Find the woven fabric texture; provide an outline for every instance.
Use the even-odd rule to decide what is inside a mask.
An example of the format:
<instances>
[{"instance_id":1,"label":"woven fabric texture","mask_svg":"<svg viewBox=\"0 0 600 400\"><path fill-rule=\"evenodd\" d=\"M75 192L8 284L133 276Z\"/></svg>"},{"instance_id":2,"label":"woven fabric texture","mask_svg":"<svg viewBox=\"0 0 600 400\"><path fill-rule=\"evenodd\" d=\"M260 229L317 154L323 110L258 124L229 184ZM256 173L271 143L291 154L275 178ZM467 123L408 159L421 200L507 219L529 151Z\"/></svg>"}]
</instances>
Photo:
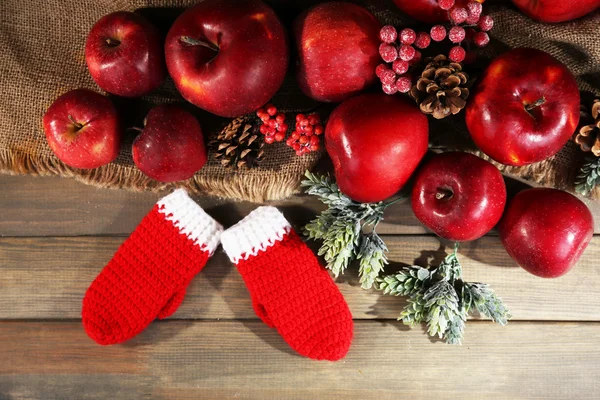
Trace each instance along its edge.
<instances>
[{"instance_id":1,"label":"woven fabric texture","mask_svg":"<svg viewBox=\"0 0 600 400\"><path fill-rule=\"evenodd\" d=\"M118 250L88 289L83 300L82 318L85 331L93 340L102 345L121 343L134 337L146 328L156 318L166 318L175 312L185 296L185 290L195 275L199 273L218 244L222 227L206 214L195 202L191 208L192 201L185 192L176 192L159 201Z\"/></svg>"},{"instance_id":2,"label":"woven fabric texture","mask_svg":"<svg viewBox=\"0 0 600 400\"><path fill-rule=\"evenodd\" d=\"M272 207L259 207L233 227L225 231L222 236L222 245L229 257L236 265L248 288L256 314L269 326L276 328L286 342L301 355L314 359L336 361L345 356L351 344L353 333L352 315L341 293L326 270L321 266L313 253L293 230L280 212Z\"/></svg>"},{"instance_id":3,"label":"woven fabric texture","mask_svg":"<svg viewBox=\"0 0 600 400\"><path fill-rule=\"evenodd\" d=\"M194 4L197 0L49 0L42 2L35 0L3 0L0 5L0 86L3 98L0 102L0 171L6 173L55 174L72 177L98 186L150 190L168 189L176 185L161 183L148 178L134 166L131 156L132 132L128 132L121 153L115 162L94 170L80 170L69 168L58 160L48 147L40 123L43 113L57 96L77 87L99 90L87 72L84 57L85 39L94 22L104 15L117 10L138 11L158 26L163 35L184 8ZM510 48L524 46L539 48L557 57L573 71L582 90L600 94L600 11L576 21L552 25L537 23L520 14L509 4L494 5L488 0L486 4L495 20L491 44L486 51L488 58ZM227 198L260 201L283 198L297 191L305 170L313 167L318 159L318 153L297 158L291 149L280 143L266 147L266 157L260 168L241 172L226 172L212 157L205 167L191 179L177 184L191 191L221 196ZM153 105L174 102L184 105L197 116L209 138L217 133L227 122L187 104L177 92L171 80L167 79L161 87L150 95L136 100L114 99L126 127L141 126L145 115ZM560 153L546 161L525 167L501 167L503 172L535 181L545 185L568 188L583 155L570 142ZM432 122L432 141L435 147L477 151L468 136L461 113L458 117ZM428 28L401 14L390 0L356 0L375 14L381 22L423 30ZM309 110L317 105L299 92L291 70L273 102L283 111ZM289 28L294 16L317 0L271 0L271 4Z\"/></svg>"}]
</instances>

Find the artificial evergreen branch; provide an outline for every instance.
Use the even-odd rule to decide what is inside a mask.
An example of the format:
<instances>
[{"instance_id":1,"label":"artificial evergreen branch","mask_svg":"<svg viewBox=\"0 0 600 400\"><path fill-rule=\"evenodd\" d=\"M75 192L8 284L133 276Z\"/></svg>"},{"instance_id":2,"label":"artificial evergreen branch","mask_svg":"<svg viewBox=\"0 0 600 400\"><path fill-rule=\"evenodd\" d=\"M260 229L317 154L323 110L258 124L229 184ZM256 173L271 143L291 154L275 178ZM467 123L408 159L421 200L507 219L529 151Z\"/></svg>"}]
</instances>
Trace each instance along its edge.
<instances>
[{"instance_id":1,"label":"artificial evergreen branch","mask_svg":"<svg viewBox=\"0 0 600 400\"><path fill-rule=\"evenodd\" d=\"M574 183L576 192L580 194L585 196L589 195L596 186L600 184L600 157L588 157L582 166L575 179Z\"/></svg>"},{"instance_id":2,"label":"artificial evergreen branch","mask_svg":"<svg viewBox=\"0 0 600 400\"><path fill-rule=\"evenodd\" d=\"M461 344L468 313L475 311L490 318L501 325L505 325L511 316L508 310L500 299L487 284L464 282L462 278L462 268L457 256L458 245L454 247L454 252L450 254L435 268L431 267L409 266L404 268L395 274L382 277L376 280L376 287L386 295L408 296L407 303L398 319L410 326L423 322L427 323L429 335L444 338L448 344Z\"/></svg>"}]
</instances>

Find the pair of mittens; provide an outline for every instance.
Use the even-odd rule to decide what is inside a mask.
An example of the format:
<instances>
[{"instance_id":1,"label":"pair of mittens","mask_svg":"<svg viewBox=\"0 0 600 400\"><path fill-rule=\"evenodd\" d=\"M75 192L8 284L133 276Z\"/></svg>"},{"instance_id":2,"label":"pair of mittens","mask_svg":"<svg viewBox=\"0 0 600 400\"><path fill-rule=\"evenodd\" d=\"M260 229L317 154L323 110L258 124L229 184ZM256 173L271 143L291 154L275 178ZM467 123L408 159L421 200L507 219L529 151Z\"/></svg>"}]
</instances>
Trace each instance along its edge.
<instances>
[{"instance_id":1,"label":"pair of mittens","mask_svg":"<svg viewBox=\"0 0 600 400\"><path fill-rule=\"evenodd\" d=\"M327 272L278 210L273 207L259 207L238 223L226 231L191 199L184 190L178 189L158 202L126 241L122 244L108 264L90 286L83 300L82 320L87 334L99 344L106 345L124 342L140 333L154 320L168 317L175 312L183 300L187 287L195 275L200 272L220 242L232 262L236 265L248 288L256 314L268 325L277 329L286 342L301 355L315 359L337 360L345 356L352 342L353 326L351 313L343 297Z\"/></svg>"}]
</instances>

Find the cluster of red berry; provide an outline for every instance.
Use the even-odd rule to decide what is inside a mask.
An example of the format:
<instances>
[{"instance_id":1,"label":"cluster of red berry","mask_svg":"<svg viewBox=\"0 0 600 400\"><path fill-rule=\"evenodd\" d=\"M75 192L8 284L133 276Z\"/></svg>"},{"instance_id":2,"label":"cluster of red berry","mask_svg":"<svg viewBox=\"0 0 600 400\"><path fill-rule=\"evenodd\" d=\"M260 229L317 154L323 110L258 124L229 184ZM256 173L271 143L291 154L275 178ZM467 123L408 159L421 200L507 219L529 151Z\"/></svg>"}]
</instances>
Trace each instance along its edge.
<instances>
[{"instance_id":1,"label":"cluster of red berry","mask_svg":"<svg viewBox=\"0 0 600 400\"><path fill-rule=\"evenodd\" d=\"M303 114L297 114L295 129L286 141L287 145L295 150L297 155L303 155L320 149L320 141L319 137L323 134L324 130L320 117L317 113L312 113L307 116ZM276 107L272 104L267 104L264 108L257 109L256 114L262 122L258 130L264 135L265 143L270 144L283 141L287 134L288 126L285 122L286 117L284 113L279 113Z\"/></svg>"},{"instance_id":2,"label":"cluster of red berry","mask_svg":"<svg viewBox=\"0 0 600 400\"><path fill-rule=\"evenodd\" d=\"M476 1L471 1L464 7L455 7L455 0L438 0L438 6L444 10L448 11L448 17L452 25L449 31L442 25L434 25L429 32L416 32L412 29L406 28L398 32L393 26L387 25L380 30L380 38L382 42L379 48L380 55L384 62L376 67L376 73L382 84L382 89L386 94L407 93L412 86L412 77L409 71L410 67L419 63L422 58L421 50L426 49L433 41L442 42L447 36L451 42L457 44L449 51L449 59L455 62L463 62L466 57L474 58L474 53L467 54L466 50L461 46L463 42L472 42L479 47L483 47L489 43L489 37L486 32L493 28L493 19L487 15L482 15L482 4Z\"/></svg>"},{"instance_id":3,"label":"cluster of red berry","mask_svg":"<svg viewBox=\"0 0 600 400\"><path fill-rule=\"evenodd\" d=\"M320 149L320 137L324 131L323 125L321 123L320 117L317 113L313 113L306 116L303 114L298 114L296 117L296 124L295 129L285 143L294 149L297 155L303 155Z\"/></svg>"}]
</instances>

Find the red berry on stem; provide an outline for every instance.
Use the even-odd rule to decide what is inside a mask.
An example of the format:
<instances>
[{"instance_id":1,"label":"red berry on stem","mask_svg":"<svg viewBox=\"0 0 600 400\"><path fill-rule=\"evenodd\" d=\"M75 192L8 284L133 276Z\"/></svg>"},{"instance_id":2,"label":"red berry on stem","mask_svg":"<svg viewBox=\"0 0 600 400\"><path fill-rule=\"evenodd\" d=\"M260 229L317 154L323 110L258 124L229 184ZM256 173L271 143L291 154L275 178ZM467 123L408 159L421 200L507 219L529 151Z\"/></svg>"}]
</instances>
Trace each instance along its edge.
<instances>
[{"instance_id":1,"label":"red berry on stem","mask_svg":"<svg viewBox=\"0 0 600 400\"><path fill-rule=\"evenodd\" d=\"M376 72L376 76L380 78L382 72L388 69L387 65L382 63L377 66L375 72Z\"/></svg>"},{"instance_id":2,"label":"red berry on stem","mask_svg":"<svg viewBox=\"0 0 600 400\"><path fill-rule=\"evenodd\" d=\"M270 104L269 103L266 107L266 112L267 110L268 115L273 116L277 114L277 109L274 105Z\"/></svg>"},{"instance_id":3,"label":"red berry on stem","mask_svg":"<svg viewBox=\"0 0 600 400\"><path fill-rule=\"evenodd\" d=\"M310 114L307 119L308 119L308 121L311 125L315 125L319 123L320 121L320 117L318 114L314 113L312 114Z\"/></svg>"},{"instance_id":4,"label":"red berry on stem","mask_svg":"<svg viewBox=\"0 0 600 400\"><path fill-rule=\"evenodd\" d=\"M386 25L381 28L380 33L379 35L382 42L389 44L394 42L397 38L397 33L396 29L392 26L390 25Z\"/></svg>"},{"instance_id":5,"label":"red berry on stem","mask_svg":"<svg viewBox=\"0 0 600 400\"><path fill-rule=\"evenodd\" d=\"M396 75L394 72L394 71L387 69L389 70L384 71L381 76L380 79L383 84L392 84L394 83L396 79Z\"/></svg>"},{"instance_id":6,"label":"red berry on stem","mask_svg":"<svg viewBox=\"0 0 600 400\"><path fill-rule=\"evenodd\" d=\"M466 24L471 25L476 25L478 22L480 18L480 16L474 15L469 15L466 20Z\"/></svg>"},{"instance_id":7,"label":"red berry on stem","mask_svg":"<svg viewBox=\"0 0 600 400\"><path fill-rule=\"evenodd\" d=\"M256 113L259 118L266 113L264 109L265 108L260 108L258 109L257 109Z\"/></svg>"},{"instance_id":8,"label":"red berry on stem","mask_svg":"<svg viewBox=\"0 0 600 400\"><path fill-rule=\"evenodd\" d=\"M308 143L309 139L307 136L301 136L298 141L299 143L303 145Z\"/></svg>"},{"instance_id":9,"label":"red berry on stem","mask_svg":"<svg viewBox=\"0 0 600 400\"><path fill-rule=\"evenodd\" d=\"M268 129L268 127L264 124L259 127L259 129L260 133L264 135L267 133Z\"/></svg>"},{"instance_id":10,"label":"red berry on stem","mask_svg":"<svg viewBox=\"0 0 600 400\"><path fill-rule=\"evenodd\" d=\"M385 94L392 95L398 92L395 82L391 84L384 84L382 85L382 89Z\"/></svg>"},{"instance_id":11,"label":"red berry on stem","mask_svg":"<svg viewBox=\"0 0 600 400\"><path fill-rule=\"evenodd\" d=\"M269 119L267 123L268 126L274 128L276 127L277 123L275 119Z\"/></svg>"},{"instance_id":12,"label":"red berry on stem","mask_svg":"<svg viewBox=\"0 0 600 400\"><path fill-rule=\"evenodd\" d=\"M401 31L400 36L400 41L402 44L409 45L413 44L415 41L417 36L415 31L414 30L409 28L406 28Z\"/></svg>"},{"instance_id":13,"label":"red berry on stem","mask_svg":"<svg viewBox=\"0 0 600 400\"><path fill-rule=\"evenodd\" d=\"M324 130L323 126L319 124L314 127L314 133L315 135L319 135L323 134Z\"/></svg>"},{"instance_id":14,"label":"red berry on stem","mask_svg":"<svg viewBox=\"0 0 600 400\"><path fill-rule=\"evenodd\" d=\"M401 60L397 60L393 62L392 68L395 73L399 75L402 75L407 72L409 68L409 64L407 61Z\"/></svg>"},{"instance_id":15,"label":"red berry on stem","mask_svg":"<svg viewBox=\"0 0 600 400\"><path fill-rule=\"evenodd\" d=\"M431 38L428 33L424 32L419 32L419 33L416 38L415 42L415 46L421 49L425 49L426 48L430 45L431 39Z\"/></svg>"},{"instance_id":16,"label":"red berry on stem","mask_svg":"<svg viewBox=\"0 0 600 400\"><path fill-rule=\"evenodd\" d=\"M443 40L446 36L446 30L444 26L440 25L436 25L431 28L430 35L432 40L439 42Z\"/></svg>"},{"instance_id":17,"label":"red berry on stem","mask_svg":"<svg viewBox=\"0 0 600 400\"><path fill-rule=\"evenodd\" d=\"M285 136L286 135L282 132L279 132L274 135L275 141L280 142L284 140Z\"/></svg>"},{"instance_id":18,"label":"red berry on stem","mask_svg":"<svg viewBox=\"0 0 600 400\"><path fill-rule=\"evenodd\" d=\"M462 62L465 58L466 53L465 49L459 46L453 46L449 53L449 58L451 61L458 62Z\"/></svg>"},{"instance_id":19,"label":"red berry on stem","mask_svg":"<svg viewBox=\"0 0 600 400\"><path fill-rule=\"evenodd\" d=\"M490 40L489 35L485 32L476 32L473 38L473 42L479 47L484 47L488 44Z\"/></svg>"},{"instance_id":20,"label":"red berry on stem","mask_svg":"<svg viewBox=\"0 0 600 400\"><path fill-rule=\"evenodd\" d=\"M492 17L488 15L483 15L478 22L478 26L481 30L486 32L491 30L493 27L494 22Z\"/></svg>"},{"instance_id":21,"label":"red berry on stem","mask_svg":"<svg viewBox=\"0 0 600 400\"><path fill-rule=\"evenodd\" d=\"M320 141L318 137L316 136L312 136L310 139L310 144L312 145L319 144L319 140Z\"/></svg>"},{"instance_id":22,"label":"red berry on stem","mask_svg":"<svg viewBox=\"0 0 600 400\"><path fill-rule=\"evenodd\" d=\"M291 137L293 140L297 140L301 136L299 132L295 131L293 133L292 131Z\"/></svg>"},{"instance_id":23,"label":"red berry on stem","mask_svg":"<svg viewBox=\"0 0 600 400\"><path fill-rule=\"evenodd\" d=\"M280 124L278 130L281 132L287 132L288 128L288 125L284 123L282 124Z\"/></svg>"},{"instance_id":24,"label":"red berry on stem","mask_svg":"<svg viewBox=\"0 0 600 400\"><path fill-rule=\"evenodd\" d=\"M396 86L399 92L403 93L407 93L411 88L412 87L412 83L410 78L405 76L399 78L396 83Z\"/></svg>"},{"instance_id":25,"label":"red berry on stem","mask_svg":"<svg viewBox=\"0 0 600 400\"><path fill-rule=\"evenodd\" d=\"M296 121L299 122L306 118L304 114L297 114L296 117Z\"/></svg>"},{"instance_id":26,"label":"red berry on stem","mask_svg":"<svg viewBox=\"0 0 600 400\"><path fill-rule=\"evenodd\" d=\"M409 61L414 57L415 53L415 48L409 45L402 45L400 48L399 53L399 57L400 59L405 61Z\"/></svg>"},{"instance_id":27,"label":"red berry on stem","mask_svg":"<svg viewBox=\"0 0 600 400\"><path fill-rule=\"evenodd\" d=\"M276 122L279 124L283 123L285 120L285 115L282 113L278 113L275 118Z\"/></svg>"},{"instance_id":28,"label":"red berry on stem","mask_svg":"<svg viewBox=\"0 0 600 400\"><path fill-rule=\"evenodd\" d=\"M467 9L469 16L475 16L480 17L482 12L482 4L476 1L472 1L467 4Z\"/></svg>"},{"instance_id":29,"label":"red berry on stem","mask_svg":"<svg viewBox=\"0 0 600 400\"><path fill-rule=\"evenodd\" d=\"M450 41L454 43L458 43L462 42L465 38L465 29L459 26L455 26L450 29L449 33L449 37Z\"/></svg>"},{"instance_id":30,"label":"red berry on stem","mask_svg":"<svg viewBox=\"0 0 600 400\"><path fill-rule=\"evenodd\" d=\"M466 21L468 17L468 13L466 9L465 8L457 7L458 8L453 8L450 12L450 18L454 23L455 24L460 24Z\"/></svg>"},{"instance_id":31,"label":"red berry on stem","mask_svg":"<svg viewBox=\"0 0 600 400\"><path fill-rule=\"evenodd\" d=\"M422 53L416 50L414 56L409 63L411 65L416 65L421 61L422 57Z\"/></svg>"},{"instance_id":32,"label":"red berry on stem","mask_svg":"<svg viewBox=\"0 0 600 400\"><path fill-rule=\"evenodd\" d=\"M455 0L438 0L438 5L441 9L445 10L449 10L450 9L454 6L455 2Z\"/></svg>"},{"instance_id":33,"label":"red berry on stem","mask_svg":"<svg viewBox=\"0 0 600 400\"><path fill-rule=\"evenodd\" d=\"M265 143L270 144L274 143L275 139L273 135L266 135L264 139Z\"/></svg>"},{"instance_id":34,"label":"red berry on stem","mask_svg":"<svg viewBox=\"0 0 600 400\"><path fill-rule=\"evenodd\" d=\"M379 48L379 53L382 59L386 62L391 62L395 61L398 57L398 53L396 47L390 44L382 43Z\"/></svg>"},{"instance_id":35,"label":"red berry on stem","mask_svg":"<svg viewBox=\"0 0 600 400\"><path fill-rule=\"evenodd\" d=\"M260 118L262 122L266 124L267 124L269 120L270 122L270 117L267 113L263 114Z\"/></svg>"},{"instance_id":36,"label":"red berry on stem","mask_svg":"<svg viewBox=\"0 0 600 400\"><path fill-rule=\"evenodd\" d=\"M312 136L313 132L313 127L312 125L307 125L304 131L304 134L307 136Z\"/></svg>"}]
</instances>

